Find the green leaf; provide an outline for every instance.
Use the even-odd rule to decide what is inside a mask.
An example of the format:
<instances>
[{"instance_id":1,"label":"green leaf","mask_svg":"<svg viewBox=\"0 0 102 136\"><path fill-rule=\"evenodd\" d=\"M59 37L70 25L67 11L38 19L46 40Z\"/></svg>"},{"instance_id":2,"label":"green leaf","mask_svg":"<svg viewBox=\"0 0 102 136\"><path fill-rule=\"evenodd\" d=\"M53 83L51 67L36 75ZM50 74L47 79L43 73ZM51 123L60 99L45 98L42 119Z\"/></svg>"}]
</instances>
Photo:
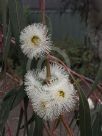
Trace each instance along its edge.
<instances>
[{"instance_id":1,"label":"green leaf","mask_svg":"<svg viewBox=\"0 0 102 136\"><path fill-rule=\"evenodd\" d=\"M8 118L10 112L14 107L15 109L15 105L16 107L26 95L25 96L24 87L22 86L18 89L13 90L15 89L11 90L13 91L8 92L6 96L4 98L1 105L0 110L0 136L2 134L4 126Z\"/></svg>"},{"instance_id":2,"label":"green leaf","mask_svg":"<svg viewBox=\"0 0 102 136\"><path fill-rule=\"evenodd\" d=\"M17 136L19 135L20 127L22 122L23 116L23 109L21 107L19 118L17 130L16 135Z\"/></svg>"},{"instance_id":3,"label":"green leaf","mask_svg":"<svg viewBox=\"0 0 102 136\"><path fill-rule=\"evenodd\" d=\"M29 136L33 136L34 128L35 125L34 122L31 122L29 129Z\"/></svg>"},{"instance_id":4,"label":"green leaf","mask_svg":"<svg viewBox=\"0 0 102 136\"><path fill-rule=\"evenodd\" d=\"M11 35L10 22L11 21L7 20L7 8L8 0L3 0L5 1L1 0L0 3L1 1L0 5L1 3L2 18L3 28L3 62L5 66L4 69L4 75L6 72L6 65L7 59L9 48L11 37ZM7 25L7 21L9 21L8 27Z\"/></svg>"},{"instance_id":5,"label":"green leaf","mask_svg":"<svg viewBox=\"0 0 102 136\"><path fill-rule=\"evenodd\" d=\"M34 136L42 136L43 132L43 120L40 118L35 114L33 114L29 120L26 125L28 125L26 126L30 125L30 128L28 132L29 132L29 136L33 135ZM21 129L24 128L25 125L21 126L20 130ZM35 122L35 123L34 124L34 122ZM35 127L34 128L34 126L35 126Z\"/></svg>"},{"instance_id":6,"label":"green leaf","mask_svg":"<svg viewBox=\"0 0 102 136\"><path fill-rule=\"evenodd\" d=\"M37 115L33 114L29 120L28 119L27 125L31 124L35 119L35 116ZM22 125L20 129L24 128L24 125Z\"/></svg>"},{"instance_id":7,"label":"green leaf","mask_svg":"<svg viewBox=\"0 0 102 136\"><path fill-rule=\"evenodd\" d=\"M13 33L15 37L17 42L19 42L19 37L20 31L24 28L25 24L25 21L23 12L23 8L20 0L9 0L8 4L9 12L10 19L12 27Z\"/></svg>"},{"instance_id":8,"label":"green leaf","mask_svg":"<svg viewBox=\"0 0 102 136\"><path fill-rule=\"evenodd\" d=\"M17 45L19 45L19 38L21 30L24 28L26 23L25 18L23 11L23 9L22 4L20 0L9 0L8 4L9 14L11 25L12 32L15 38ZM16 55L19 59L22 71L22 77L25 73L26 65L27 61L26 57L25 57L20 48L20 46L15 46L15 49Z\"/></svg>"},{"instance_id":9,"label":"green leaf","mask_svg":"<svg viewBox=\"0 0 102 136\"><path fill-rule=\"evenodd\" d=\"M95 119L92 127L93 129L93 136L102 136L102 106L99 106L99 109L96 114L96 118Z\"/></svg>"},{"instance_id":10,"label":"green leaf","mask_svg":"<svg viewBox=\"0 0 102 136\"><path fill-rule=\"evenodd\" d=\"M2 133L2 136L5 136L5 126Z\"/></svg>"},{"instance_id":11,"label":"green leaf","mask_svg":"<svg viewBox=\"0 0 102 136\"><path fill-rule=\"evenodd\" d=\"M15 97L15 96L14 94L11 98L10 96L10 99L8 99L5 101L3 101L1 106L0 113L0 136L2 134L5 123L6 122L9 115L9 113L13 104Z\"/></svg>"},{"instance_id":12,"label":"green leaf","mask_svg":"<svg viewBox=\"0 0 102 136\"><path fill-rule=\"evenodd\" d=\"M27 136L29 136L28 130L28 126L27 121L28 120L27 117L27 112L28 104L29 100L28 97L25 97L24 100L24 118L25 116L24 120L25 124L24 125L24 130L27 134Z\"/></svg>"},{"instance_id":13,"label":"green leaf","mask_svg":"<svg viewBox=\"0 0 102 136\"><path fill-rule=\"evenodd\" d=\"M102 132L101 128L102 124L102 114L100 113L98 113L93 125L93 136L102 136Z\"/></svg>"},{"instance_id":14,"label":"green leaf","mask_svg":"<svg viewBox=\"0 0 102 136\"><path fill-rule=\"evenodd\" d=\"M12 106L12 109L16 107L23 99L25 96L26 98L26 93L25 92L23 84L18 91L17 89L16 95L15 93L16 96L14 102Z\"/></svg>"},{"instance_id":15,"label":"green leaf","mask_svg":"<svg viewBox=\"0 0 102 136\"><path fill-rule=\"evenodd\" d=\"M7 26L6 22L7 24L7 8L8 0L0 0L0 7L2 18L3 28L3 30L4 40L5 38Z\"/></svg>"},{"instance_id":16,"label":"green leaf","mask_svg":"<svg viewBox=\"0 0 102 136\"><path fill-rule=\"evenodd\" d=\"M35 127L33 136L43 136L43 120L36 115L35 122Z\"/></svg>"},{"instance_id":17,"label":"green leaf","mask_svg":"<svg viewBox=\"0 0 102 136\"><path fill-rule=\"evenodd\" d=\"M6 64L6 63L9 51L11 39L11 32L10 23L9 21L8 30L7 28L7 33L4 39L5 39L4 44L4 53L3 58L5 66Z\"/></svg>"},{"instance_id":18,"label":"green leaf","mask_svg":"<svg viewBox=\"0 0 102 136\"><path fill-rule=\"evenodd\" d=\"M80 132L80 136L92 136L92 132L91 119L89 107L87 99L82 89L80 89L79 94L80 99L79 108L79 118Z\"/></svg>"},{"instance_id":19,"label":"green leaf","mask_svg":"<svg viewBox=\"0 0 102 136\"><path fill-rule=\"evenodd\" d=\"M92 90L93 92L97 87L97 86L101 81L102 83L102 62L101 62L97 75L95 81L93 85Z\"/></svg>"},{"instance_id":20,"label":"green leaf","mask_svg":"<svg viewBox=\"0 0 102 136\"><path fill-rule=\"evenodd\" d=\"M53 31L52 30L53 26L52 28L52 25L50 17L46 16L46 24L49 30L49 32L51 35Z\"/></svg>"},{"instance_id":21,"label":"green leaf","mask_svg":"<svg viewBox=\"0 0 102 136\"><path fill-rule=\"evenodd\" d=\"M84 93L84 91L81 87L79 83L75 80L75 79L71 74L72 80L73 78L74 84L75 84L78 91L79 97L79 124L78 122L80 129L80 136L92 136L92 129L91 118L89 106L87 99L87 98Z\"/></svg>"},{"instance_id":22,"label":"green leaf","mask_svg":"<svg viewBox=\"0 0 102 136\"><path fill-rule=\"evenodd\" d=\"M9 98L10 100L12 96L16 96L13 104L11 108L12 109L16 107L26 95L24 90L24 86L22 85L20 88L16 89L14 89L8 92L4 98L3 101L5 102L9 100Z\"/></svg>"}]
</instances>

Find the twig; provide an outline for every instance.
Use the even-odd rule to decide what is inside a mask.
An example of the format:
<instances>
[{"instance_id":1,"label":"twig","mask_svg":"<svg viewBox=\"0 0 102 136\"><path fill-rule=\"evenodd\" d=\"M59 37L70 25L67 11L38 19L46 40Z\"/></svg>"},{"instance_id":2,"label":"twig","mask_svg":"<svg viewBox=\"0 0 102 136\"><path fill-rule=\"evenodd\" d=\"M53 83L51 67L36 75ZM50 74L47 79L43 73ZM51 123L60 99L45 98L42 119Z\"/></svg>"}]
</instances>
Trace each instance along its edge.
<instances>
[{"instance_id":1,"label":"twig","mask_svg":"<svg viewBox=\"0 0 102 136\"><path fill-rule=\"evenodd\" d=\"M10 74L11 73L6 72L6 75L12 79L12 80L17 81L15 82L19 84L19 85L23 84L23 80L20 78Z\"/></svg>"},{"instance_id":2,"label":"twig","mask_svg":"<svg viewBox=\"0 0 102 136\"><path fill-rule=\"evenodd\" d=\"M60 121L60 119L56 119L53 123L52 128L51 132L52 130L52 134L56 135L55 132L55 131L57 127L57 125Z\"/></svg>"},{"instance_id":3,"label":"twig","mask_svg":"<svg viewBox=\"0 0 102 136\"><path fill-rule=\"evenodd\" d=\"M66 123L63 117L63 115L61 115L61 120L63 124L66 129L66 130L69 135L70 136L74 136L73 133L69 127L69 125L66 125L69 123Z\"/></svg>"},{"instance_id":4,"label":"twig","mask_svg":"<svg viewBox=\"0 0 102 136\"><path fill-rule=\"evenodd\" d=\"M44 127L49 136L53 136L52 135L48 128L46 124L44 124Z\"/></svg>"},{"instance_id":5,"label":"twig","mask_svg":"<svg viewBox=\"0 0 102 136\"><path fill-rule=\"evenodd\" d=\"M11 127L10 129L8 122L7 124L7 128L8 134L9 136L13 136L11 131Z\"/></svg>"},{"instance_id":6,"label":"twig","mask_svg":"<svg viewBox=\"0 0 102 136\"><path fill-rule=\"evenodd\" d=\"M79 74L72 70L67 66L59 59L51 55L47 56L49 57L50 61L55 60L64 66L67 71L75 76L76 76L80 78L85 80L90 83L94 83L94 81L80 74ZM101 95L102 93L102 87L100 83L98 86L97 84L98 90L99 88ZM89 97L91 94L90 92Z\"/></svg>"},{"instance_id":7,"label":"twig","mask_svg":"<svg viewBox=\"0 0 102 136\"><path fill-rule=\"evenodd\" d=\"M45 24L45 0L40 0L40 5L41 11L42 23Z\"/></svg>"},{"instance_id":8,"label":"twig","mask_svg":"<svg viewBox=\"0 0 102 136\"><path fill-rule=\"evenodd\" d=\"M54 130L55 132L56 127L58 123L58 121L61 122L58 120L56 119L53 123L52 133Z\"/></svg>"},{"instance_id":9,"label":"twig","mask_svg":"<svg viewBox=\"0 0 102 136\"><path fill-rule=\"evenodd\" d=\"M41 12L42 22L45 26L46 23L45 14L45 0L40 0L40 4ZM49 81L51 77L50 66L49 61L47 56L46 61L46 82L50 82Z\"/></svg>"}]
</instances>

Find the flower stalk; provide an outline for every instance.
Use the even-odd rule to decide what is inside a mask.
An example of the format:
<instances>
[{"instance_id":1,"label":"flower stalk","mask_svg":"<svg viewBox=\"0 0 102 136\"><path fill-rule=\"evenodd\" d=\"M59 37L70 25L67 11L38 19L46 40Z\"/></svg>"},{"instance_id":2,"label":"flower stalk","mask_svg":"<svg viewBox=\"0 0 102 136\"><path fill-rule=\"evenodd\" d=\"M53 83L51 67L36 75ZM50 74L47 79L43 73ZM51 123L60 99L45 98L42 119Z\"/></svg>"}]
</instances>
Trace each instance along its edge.
<instances>
[{"instance_id":1,"label":"flower stalk","mask_svg":"<svg viewBox=\"0 0 102 136\"><path fill-rule=\"evenodd\" d=\"M51 80L51 75L50 66L48 58L46 60L46 82L49 82L50 78Z\"/></svg>"},{"instance_id":2,"label":"flower stalk","mask_svg":"<svg viewBox=\"0 0 102 136\"><path fill-rule=\"evenodd\" d=\"M41 12L41 19L43 24L45 25L46 24L45 19L45 0L40 0L40 4Z\"/></svg>"},{"instance_id":3,"label":"flower stalk","mask_svg":"<svg viewBox=\"0 0 102 136\"><path fill-rule=\"evenodd\" d=\"M41 14L42 19L42 23L45 25L46 24L45 13L45 0L40 0ZM50 66L48 58L46 58L46 82L49 82L50 78L51 80L51 75Z\"/></svg>"}]
</instances>

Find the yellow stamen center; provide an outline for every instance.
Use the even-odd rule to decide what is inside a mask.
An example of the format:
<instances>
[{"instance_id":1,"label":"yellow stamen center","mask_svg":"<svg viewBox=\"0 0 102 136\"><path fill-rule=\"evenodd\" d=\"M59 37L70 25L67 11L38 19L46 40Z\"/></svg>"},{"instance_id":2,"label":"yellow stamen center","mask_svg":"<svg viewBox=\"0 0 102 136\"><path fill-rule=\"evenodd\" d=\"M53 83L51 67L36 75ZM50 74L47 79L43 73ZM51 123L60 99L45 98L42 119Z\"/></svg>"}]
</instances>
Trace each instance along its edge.
<instances>
[{"instance_id":1,"label":"yellow stamen center","mask_svg":"<svg viewBox=\"0 0 102 136\"><path fill-rule=\"evenodd\" d=\"M59 90L58 93L59 96L64 98L65 96L65 94L63 90Z\"/></svg>"},{"instance_id":2,"label":"yellow stamen center","mask_svg":"<svg viewBox=\"0 0 102 136\"><path fill-rule=\"evenodd\" d=\"M34 45L38 45L40 41L40 38L39 37L35 35L36 36L33 36L31 40Z\"/></svg>"},{"instance_id":3,"label":"yellow stamen center","mask_svg":"<svg viewBox=\"0 0 102 136\"><path fill-rule=\"evenodd\" d=\"M41 107L44 108L46 107L46 102L42 101L41 103Z\"/></svg>"}]
</instances>

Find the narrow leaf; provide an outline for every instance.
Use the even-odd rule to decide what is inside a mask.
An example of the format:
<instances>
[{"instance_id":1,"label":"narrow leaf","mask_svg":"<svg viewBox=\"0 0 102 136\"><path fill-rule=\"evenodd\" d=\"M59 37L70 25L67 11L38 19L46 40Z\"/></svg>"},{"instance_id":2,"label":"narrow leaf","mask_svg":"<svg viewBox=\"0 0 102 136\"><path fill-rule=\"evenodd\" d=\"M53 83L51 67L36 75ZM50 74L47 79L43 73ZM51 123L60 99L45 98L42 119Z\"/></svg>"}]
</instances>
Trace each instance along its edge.
<instances>
[{"instance_id":1,"label":"narrow leaf","mask_svg":"<svg viewBox=\"0 0 102 136\"><path fill-rule=\"evenodd\" d=\"M43 120L36 115L35 123L35 127L33 136L43 136Z\"/></svg>"},{"instance_id":2,"label":"narrow leaf","mask_svg":"<svg viewBox=\"0 0 102 136\"><path fill-rule=\"evenodd\" d=\"M23 109L21 107L19 118L17 130L16 135L17 136L19 135L20 127L22 122L23 116Z\"/></svg>"},{"instance_id":3,"label":"narrow leaf","mask_svg":"<svg viewBox=\"0 0 102 136\"><path fill-rule=\"evenodd\" d=\"M99 106L98 110L96 114L96 118L95 119L92 127L93 129L93 136L102 136L102 106Z\"/></svg>"},{"instance_id":4,"label":"narrow leaf","mask_svg":"<svg viewBox=\"0 0 102 136\"><path fill-rule=\"evenodd\" d=\"M29 132L29 136L33 136L33 135L35 124L33 121L30 125Z\"/></svg>"},{"instance_id":5,"label":"narrow leaf","mask_svg":"<svg viewBox=\"0 0 102 136\"><path fill-rule=\"evenodd\" d=\"M93 92L97 87L97 86L101 81L102 83L102 62L101 62L97 75L95 81L93 85L92 90Z\"/></svg>"},{"instance_id":6,"label":"narrow leaf","mask_svg":"<svg viewBox=\"0 0 102 136\"><path fill-rule=\"evenodd\" d=\"M91 120L90 112L88 102L86 96L85 96L83 91L82 90L81 88L80 90L80 94L79 92L80 97L79 112L79 118L80 132L80 136L92 136L92 133Z\"/></svg>"},{"instance_id":7,"label":"narrow leaf","mask_svg":"<svg viewBox=\"0 0 102 136\"><path fill-rule=\"evenodd\" d=\"M15 37L17 42L19 42L19 37L20 31L24 28L25 24L25 21L23 13L23 8L20 0L9 0L8 4L9 12L10 19L12 27L13 33Z\"/></svg>"},{"instance_id":8,"label":"narrow leaf","mask_svg":"<svg viewBox=\"0 0 102 136\"><path fill-rule=\"evenodd\" d=\"M24 100L24 118L25 116L24 123L25 121L24 127L24 131L27 132L27 136L29 136L28 131L28 126L27 122L28 118L27 120L27 114L28 102L29 102L28 97L25 97Z\"/></svg>"},{"instance_id":9,"label":"narrow leaf","mask_svg":"<svg viewBox=\"0 0 102 136\"><path fill-rule=\"evenodd\" d=\"M6 101L3 101L3 102L0 109L0 136L2 134L5 123L6 122L8 117L13 103L15 98L15 95L11 96L13 97L9 97L11 98Z\"/></svg>"},{"instance_id":10,"label":"narrow leaf","mask_svg":"<svg viewBox=\"0 0 102 136\"><path fill-rule=\"evenodd\" d=\"M12 92L8 92L6 96L4 98L1 105L0 110L0 136L2 134L4 126L8 118L9 114L11 110L12 109L19 104L24 97L25 95L24 90L22 90L23 88L23 86L18 90L19 89L15 90L17 89L10 91Z\"/></svg>"},{"instance_id":11,"label":"narrow leaf","mask_svg":"<svg viewBox=\"0 0 102 136\"><path fill-rule=\"evenodd\" d=\"M28 119L27 125L31 124L35 119L35 114L33 114L29 120ZM22 125L20 129L23 129L24 127L24 125Z\"/></svg>"},{"instance_id":12,"label":"narrow leaf","mask_svg":"<svg viewBox=\"0 0 102 136\"><path fill-rule=\"evenodd\" d=\"M6 36L4 39L5 39L4 44L4 50L3 57L4 63L6 63L9 51L11 39L11 33L10 22L9 22Z\"/></svg>"}]
</instances>

